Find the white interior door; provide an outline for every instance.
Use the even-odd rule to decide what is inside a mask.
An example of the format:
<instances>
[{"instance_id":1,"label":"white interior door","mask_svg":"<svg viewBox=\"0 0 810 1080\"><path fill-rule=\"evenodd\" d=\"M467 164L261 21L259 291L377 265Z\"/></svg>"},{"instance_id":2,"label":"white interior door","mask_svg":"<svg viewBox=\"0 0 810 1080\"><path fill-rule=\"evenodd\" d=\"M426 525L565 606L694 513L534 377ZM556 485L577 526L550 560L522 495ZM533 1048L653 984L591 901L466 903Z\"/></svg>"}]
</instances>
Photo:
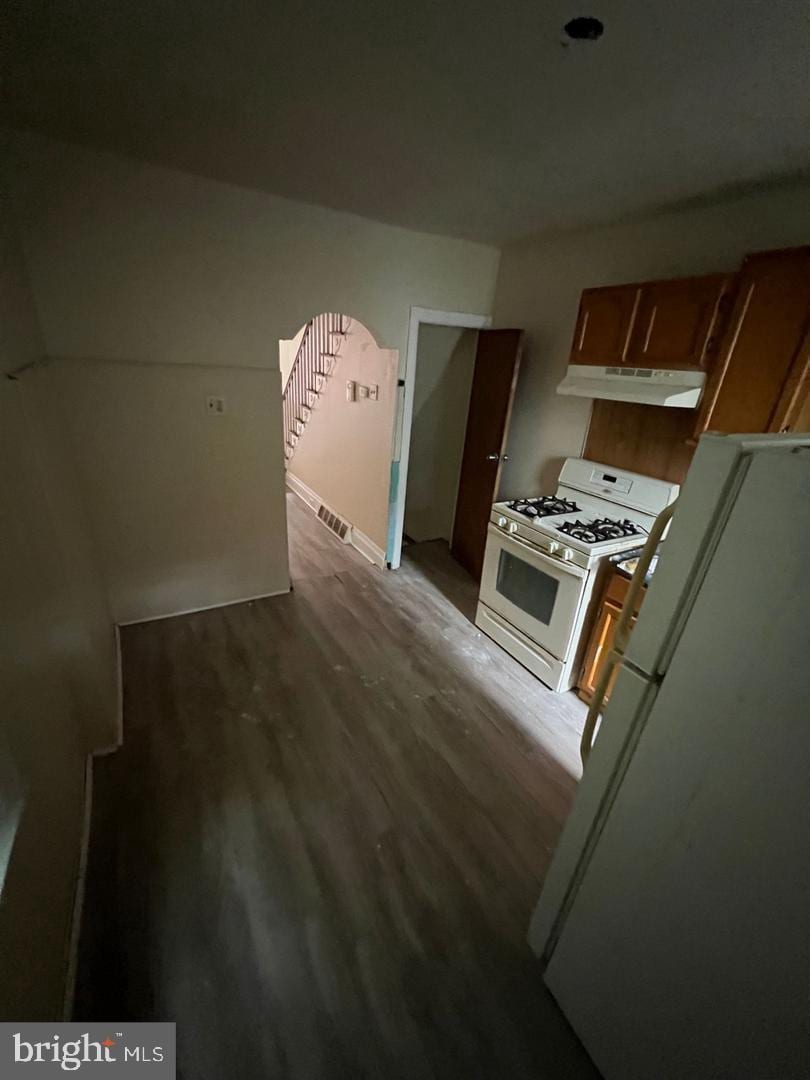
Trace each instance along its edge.
<instances>
[{"instance_id":1,"label":"white interior door","mask_svg":"<svg viewBox=\"0 0 810 1080\"><path fill-rule=\"evenodd\" d=\"M810 451L755 455L643 731L635 753L587 869L546 972L547 983L607 1080L690 1080L806 1077L810 1058L810 886L808 778L810 774L810 576L806 568L810 527Z\"/></svg>"}]
</instances>

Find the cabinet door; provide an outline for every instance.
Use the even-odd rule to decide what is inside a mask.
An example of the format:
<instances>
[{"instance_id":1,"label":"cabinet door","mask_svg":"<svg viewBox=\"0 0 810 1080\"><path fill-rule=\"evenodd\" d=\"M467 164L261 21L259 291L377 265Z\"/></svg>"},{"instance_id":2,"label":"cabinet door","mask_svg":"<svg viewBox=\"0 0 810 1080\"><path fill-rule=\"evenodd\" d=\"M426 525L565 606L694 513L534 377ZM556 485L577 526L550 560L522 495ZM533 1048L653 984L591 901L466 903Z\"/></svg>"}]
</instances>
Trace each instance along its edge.
<instances>
[{"instance_id":1,"label":"cabinet door","mask_svg":"<svg viewBox=\"0 0 810 1080\"><path fill-rule=\"evenodd\" d=\"M570 364L586 364L604 366L616 366L624 362L641 292L640 286L634 285L586 289L582 294L570 360Z\"/></svg>"},{"instance_id":2,"label":"cabinet door","mask_svg":"<svg viewBox=\"0 0 810 1080\"><path fill-rule=\"evenodd\" d=\"M791 428L800 423L808 387L807 368L810 345L810 247L748 256L744 263L737 298L720 347L717 364L707 387L698 417L696 436L707 430L729 433L752 433Z\"/></svg>"},{"instance_id":3,"label":"cabinet door","mask_svg":"<svg viewBox=\"0 0 810 1080\"><path fill-rule=\"evenodd\" d=\"M716 345L716 332L723 313L723 299L729 291L733 276L719 274L649 283L643 286L636 320L626 361L633 366L660 369L705 369Z\"/></svg>"},{"instance_id":4,"label":"cabinet door","mask_svg":"<svg viewBox=\"0 0 810 1080\"><path fill-rule=\"evenodd\" d=\"M771 421L769 430L777 432L810 432L810 328L808 330L797 359L793 364L786 384Z\"/></svg>"},{"instance_id":5,"label":"cabinet door","mask_svg":"<svg viewBox=\"0 0 810 1080\"><path fill-rule=\"evenodd\" d=\"M617 622L622 610L621 605L607 598L602 604L591 634L588 644L583 667L583 671L579 686L579 697L589 703L596 690L602 665L612 646ZM615 671L605 697L605 703L608 699L617 673Z\"/></svg>"}]
</instances>

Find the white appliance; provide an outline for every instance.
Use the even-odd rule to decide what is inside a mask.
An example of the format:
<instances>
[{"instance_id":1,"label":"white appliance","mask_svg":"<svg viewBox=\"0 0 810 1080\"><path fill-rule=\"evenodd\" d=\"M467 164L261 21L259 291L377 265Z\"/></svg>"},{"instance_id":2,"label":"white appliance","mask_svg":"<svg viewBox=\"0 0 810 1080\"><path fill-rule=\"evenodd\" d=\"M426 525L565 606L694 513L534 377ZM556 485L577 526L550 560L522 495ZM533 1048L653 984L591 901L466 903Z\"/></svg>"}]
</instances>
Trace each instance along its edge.
<instances>
[{"instance_id":1,"label":"white appliance","mask_svg":"<svg viewBox=\"0 0 810 1080\"><path fill-rule=\"evenodd\" d=\"M582 459L567 459L563 466L555 496L495 503L490 520L475 624L555 691L568 690L576 681L597 583L608 556L641 546L657 515L677 497L679 486Z\"/></svg>"},{"instance_id":2,"label":"white appliance","mask_svg":"<svg viewBox=\"0 0 810 1080\"><path fill-rule=\"evenodd\" d=\"M675 512L672 527L639 617L532 921L529 942L546 963L545 980L606 1080L690 1080L806 1077L810 1068L810 709L810 436L703 436Z\"/></svg>"},{"instance_id":3,"label":"white appliance","mask_svg":"<svg viewBox=\"0 0 810 1080\"><path fill-rule=\"evenodd\" d=\"M556 389L559 394L580 396L596 399L604 399L692 409L698 405L705 382L705 373L692 370L663 370L643 368L588 365L569 365L565 377Z\"/></svg>"}]
</instances>

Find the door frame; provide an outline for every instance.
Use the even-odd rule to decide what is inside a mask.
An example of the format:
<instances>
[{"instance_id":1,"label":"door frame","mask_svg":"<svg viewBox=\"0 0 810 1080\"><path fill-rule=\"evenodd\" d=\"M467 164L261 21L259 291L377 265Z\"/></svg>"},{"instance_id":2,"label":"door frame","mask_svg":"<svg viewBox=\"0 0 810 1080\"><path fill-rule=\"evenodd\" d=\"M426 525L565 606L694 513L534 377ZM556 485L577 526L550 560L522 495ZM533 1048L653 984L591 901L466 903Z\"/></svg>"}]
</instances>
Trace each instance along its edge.
<instances>
[{"instance_id":1,"label":"door frame","mask_svg":"<svg viewBox=\"0 0 810 1080\"><path fill-rule=\"evenodd\" d=\"M491 328L492 317L488 315L460 312L450 312L411 306L410 313L407 346L399 381L400 396L394 430L391 464L391 477L389 493L388 537L386 559L388 567L394 569L400 567L404 524L406 492L413 418L413 409L418 351L419 328L424 324L478 330Z\"/></svg>"}]
</instances>

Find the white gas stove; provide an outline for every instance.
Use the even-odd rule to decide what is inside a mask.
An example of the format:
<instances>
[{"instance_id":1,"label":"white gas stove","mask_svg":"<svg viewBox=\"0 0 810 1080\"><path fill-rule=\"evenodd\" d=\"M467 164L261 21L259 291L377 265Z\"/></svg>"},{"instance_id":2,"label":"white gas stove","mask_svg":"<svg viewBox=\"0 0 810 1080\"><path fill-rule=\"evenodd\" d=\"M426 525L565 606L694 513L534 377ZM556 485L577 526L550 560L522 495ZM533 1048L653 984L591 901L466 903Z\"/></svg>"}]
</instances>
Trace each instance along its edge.
<instances>
[{"instance_id":1,"label":"white gas stove","mask_svg":"<svg viewBox=\"0 0 810 1080\"><path fill-rule=\"evenodd\" d=\"M590 624L595 587L609 556L641 546L657 515L678 496L679 486L581 459L566 459L555 495L495 503L491 513L476 624L554 690L568 690L576 681L582 649Z\"/></svg>"}]
</instances>

